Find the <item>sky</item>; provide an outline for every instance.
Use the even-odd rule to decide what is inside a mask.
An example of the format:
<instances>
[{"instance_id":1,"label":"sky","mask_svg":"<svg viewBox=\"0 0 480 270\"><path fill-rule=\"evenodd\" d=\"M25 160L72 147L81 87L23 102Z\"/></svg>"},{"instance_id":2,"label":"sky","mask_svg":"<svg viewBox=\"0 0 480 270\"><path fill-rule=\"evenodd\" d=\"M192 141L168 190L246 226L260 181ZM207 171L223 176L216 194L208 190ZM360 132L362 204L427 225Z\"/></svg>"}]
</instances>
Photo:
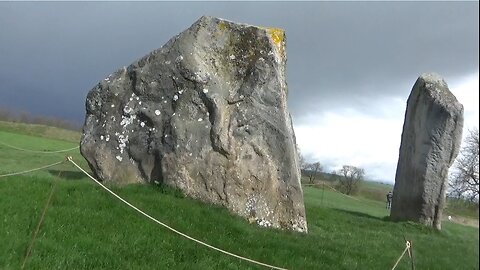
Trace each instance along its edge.
<instances>
[{"instance_id":1,"label":"sky","mask_svg":"<svg viewBox=\"0 0 480 270\"><path fill-rule=\"evenodd\" d=\"M204 14L243 23L284 28L287 36L287 78L289 90L288 103L292 115L297 143L308 162L321 162L328 173L345 165L364 167L368 179L393 183L395 175L407 98L418 76L426 72L436 72L445 79L451 91L465 107L465 131L479 125L479 2L383 2L0 2L0 106L47 116L59 117L80 123L84 121L86 95L98 82L114 71L131 63L164 44L172 37L186 29Z\"/></svg>"}]
</instances>

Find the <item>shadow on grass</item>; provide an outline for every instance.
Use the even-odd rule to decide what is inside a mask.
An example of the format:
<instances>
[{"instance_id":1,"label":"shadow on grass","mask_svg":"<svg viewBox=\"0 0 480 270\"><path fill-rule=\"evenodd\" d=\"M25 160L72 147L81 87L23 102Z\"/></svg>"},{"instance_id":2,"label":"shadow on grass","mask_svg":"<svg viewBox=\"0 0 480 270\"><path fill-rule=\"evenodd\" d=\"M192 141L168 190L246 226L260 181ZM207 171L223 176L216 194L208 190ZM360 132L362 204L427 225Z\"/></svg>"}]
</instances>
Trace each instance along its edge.
<instances>
[{"instance_id":1,"label":"shadow on grass","mask_svg":"<svg viewBox=\"0 0 480 270\"><path fill-rule=\"evenodd\" d=\"M390 218L390 216L379 217L370 215L365 213L352 211L337 208L333 208L333 210L350 215L357 216L355 217L360 217L372 219L387 222L392 222L392 220Z\"/></svg>"},{"instance_id":2,"label":"shadow on grass","mask_svg":"<svg viewBox=\"0 0 480 270\"><path fill-rule=\"evenodd\" d=\"M430 234L432 233L437 234L442 232L430 226L423 225L417 222L409 221L392 220L389 216L379 217L370 215L365 213L346 210L342 209L334 208L332 210L343 213L349 215L365 218L378 221L384 222L389 225L393 225L398 226L401 228L411 230L415 230L418 232Z\"/></svg>"},{"instance_id":3,"label":"shadow on grass","mask_svg":"<svg viewBox=\"0 0 480 270\"><path fill-rule=\"evenodd\" d=\"M82 179L86 177L83 173L78 171L62 170L48 170L49 173L54 176L57 177L59 176L59 178L67 180L78 180Z\"/></svg>"}]
</instances>

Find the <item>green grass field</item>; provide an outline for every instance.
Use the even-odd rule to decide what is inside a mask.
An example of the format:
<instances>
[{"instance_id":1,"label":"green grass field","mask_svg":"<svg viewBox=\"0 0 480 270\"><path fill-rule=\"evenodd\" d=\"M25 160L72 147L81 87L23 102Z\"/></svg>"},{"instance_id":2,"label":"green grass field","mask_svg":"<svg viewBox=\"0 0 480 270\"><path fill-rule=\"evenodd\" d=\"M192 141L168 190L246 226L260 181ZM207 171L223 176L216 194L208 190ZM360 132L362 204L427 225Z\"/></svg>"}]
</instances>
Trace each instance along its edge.
<instances>
[{"instance_id":1,"label":"green grass field","mask_svg":"<svg viewBox=\"0 0 480 270\"><path fill-rule=\"evenodd\" d=\"M186 198L179 191L161 186L128 185L121 187L112 187L116 192L149 214L179 230L208 243L237 254L266 263L290 269L390 269L405 248L404 237L413 241L416 269L479 269L479 229L444 221L441 232L408 222L395 223L388 220L384 202L360 195L353 199L326 189L304 187L305 202L309 229L309 234L295 233L257 227L221 208ZM20 269L51 189L55 185L55 191L43 223L24 269L267 269L219 253L181 237L154 223L122 204L86 178L69 163L56 167L26 175L0 178L0 210L2 214L0 221L0 269ZM75 139L60 140L61 135L37 136L20 128L4 128L0 125L0 141L23 148L35 150L55 150L69 148L79 144ZM0 144L0 174L29 169L62 160L66 154L34 154L15 150ZM77 151L70 153L82 167L88 168ZM408 260L404 257L396 269L411 269Z\"/></svg>"}]
</instances>

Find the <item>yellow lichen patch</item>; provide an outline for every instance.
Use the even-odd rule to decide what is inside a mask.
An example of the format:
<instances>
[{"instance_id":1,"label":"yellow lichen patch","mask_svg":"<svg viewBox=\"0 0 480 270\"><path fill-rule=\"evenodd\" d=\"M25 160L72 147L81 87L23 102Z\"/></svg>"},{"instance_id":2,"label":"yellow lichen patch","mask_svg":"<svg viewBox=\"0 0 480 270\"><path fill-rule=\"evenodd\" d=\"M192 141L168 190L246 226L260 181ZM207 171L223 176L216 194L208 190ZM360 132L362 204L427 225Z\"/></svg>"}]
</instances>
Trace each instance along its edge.
<instances>
[{"instance_id":1,"label":"yellow lichen patch","mask_svg":"<svg viewBox=\"0 0 480 270\"><path fill-rule=\"evenodd\" d=\"M275 28L267 28L267 30L275 44L275 45L280 46L281 44L284 40L284 31L283 29Z\"/></svg>"},{"instance_id":2,"label":"yellow lichen patch","mask_svg":"<svg viewBox=\"0 0 480 270\"><path fill-rule=\"evenodd\" d=\"M222 21L220 21L219 24L219 29L222 30L227 30L228 28L228 26L226 22Z\"/></svg>"},{"instance_id":3,"label":"yellow lichen patch","mask_svg":"<svg viewBox=\"0 0 480 270\"><path fill-rule=\"evenodd\" d=\"M266 29L271 39L275 45L278 49L281 55L283 56L284 52L284 46L285 46L284 42L284 38L285 34L283 29L277 28L268 28Z\"/></svg>"}]
</instances>

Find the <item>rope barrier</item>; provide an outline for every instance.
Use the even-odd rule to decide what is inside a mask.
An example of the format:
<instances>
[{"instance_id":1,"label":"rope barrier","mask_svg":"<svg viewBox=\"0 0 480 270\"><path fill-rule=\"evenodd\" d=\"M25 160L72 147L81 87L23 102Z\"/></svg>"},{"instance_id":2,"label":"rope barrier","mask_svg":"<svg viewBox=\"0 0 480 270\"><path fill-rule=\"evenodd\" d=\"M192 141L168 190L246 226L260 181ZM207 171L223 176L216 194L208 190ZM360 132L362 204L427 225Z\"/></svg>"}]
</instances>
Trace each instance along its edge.
<instances>
[{"instance_id":1,"label":"rope barrier","mask_svg":"<svg viewBox=\"0 0 480 270\"><path fill-rule=\"evenodd\" d=\"M397 260L395 264L392 269L393 270L397 267L398 264L403 257L407 251L408 250L410 254L410 242L408 241L406 241L406 247L399 258Z\"/></svg>"},{"instance_id":2,"label":"rope barrier","mask_svg":"<svg viewBox=\"0 0 480 270\"><path fill-rule=\"evenodd\" d=\"M345 196L354 200L360 201L359 199L343 193L339 191L327 184L323 184L326 186L336 192L341 194L341 195ZM319 186L322 184L303 184L306 186Z\"/></svg>"},{"instance_id":3,"label":"rope barrier","mask_svg":"<svg viewBox=\"0 0 480 270\"><path fill-rule=\"evenodd\" d=\"M15 149L21 151L29 152L34 153L51 154L57 153L61 153L71 151L79 148L79 146L74 147L72 148L60 150L50 151L43 151L31 150L17 147L0 141L0 145L1 144L10 148Z\"/></svg>"},{"instance_id":4,"label":"rope barrier","mask_svg":"<svg viewBox=\"0 0 480 270\"><path fill-rule=\"evenodd\" d=\"M40 170L51 167L64 163L67 160L61 160L63 161L56 162L51 164L36 168L24 171L19 172L11 173L0 175L0 178L17 175L19 175L23 174Z\"/></svg>"},{"instance_id":5,"label":"rope barrier","mask_svg":"<svg viewBox=\"0 0 480 270\"><path fill-rule=\"evenodd\" d=\"M278 267L260 262L226 251L211 245L204 242L179 231L165 224L144 212L133 205L112 191L101 183L99 181L89 174L73 161L71 156L66 159L73 164L76 168L82 172L105 190L122 202L133 209L154 222L181 236L209 248L225 254L245 261L273 269L284 270L288 270L285 268Z\"/></svg>"}]
</instances>

